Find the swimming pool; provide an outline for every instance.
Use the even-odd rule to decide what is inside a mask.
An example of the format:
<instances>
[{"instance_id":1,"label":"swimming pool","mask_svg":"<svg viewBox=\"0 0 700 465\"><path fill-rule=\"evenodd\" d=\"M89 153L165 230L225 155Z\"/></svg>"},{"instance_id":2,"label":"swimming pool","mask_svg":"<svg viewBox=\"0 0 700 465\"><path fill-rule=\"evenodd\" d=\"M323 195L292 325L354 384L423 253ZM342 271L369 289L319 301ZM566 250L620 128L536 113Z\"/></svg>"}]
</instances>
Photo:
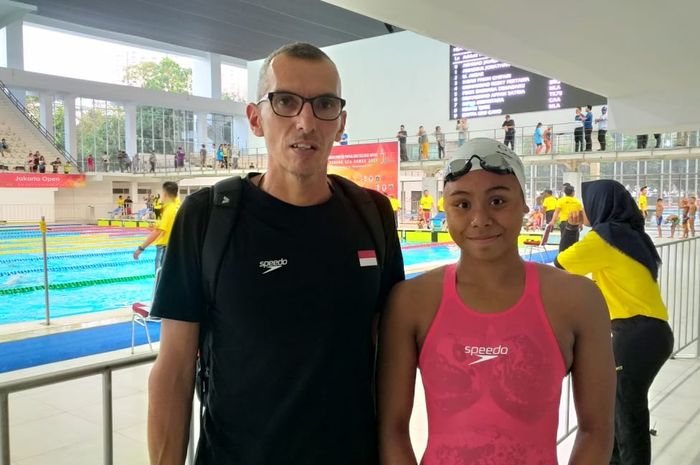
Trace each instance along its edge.
<instances>
[{"instance_id":1,"label":"swimming pool","mask_svg":"<svg viewBox=\"0 0 700 465\"><path fill-rule=\"evenodd\" d=\"M62 317L128 307L135 302L149 302L152 297L154 273L155 247L150 247L143 253L138 261L133 260L133 251L150 231L136 228L116 228L70 225L51 227L47 235L50 299L49 303L51 318ZM45 315L43 265L41 249L41 235L37 228L0 228L0 324L39 320L43 320ZM456 260L459 254L458 248L452 244L415 244L402 246L406 268L430 262Z\"/></svg>"}]
</instances>

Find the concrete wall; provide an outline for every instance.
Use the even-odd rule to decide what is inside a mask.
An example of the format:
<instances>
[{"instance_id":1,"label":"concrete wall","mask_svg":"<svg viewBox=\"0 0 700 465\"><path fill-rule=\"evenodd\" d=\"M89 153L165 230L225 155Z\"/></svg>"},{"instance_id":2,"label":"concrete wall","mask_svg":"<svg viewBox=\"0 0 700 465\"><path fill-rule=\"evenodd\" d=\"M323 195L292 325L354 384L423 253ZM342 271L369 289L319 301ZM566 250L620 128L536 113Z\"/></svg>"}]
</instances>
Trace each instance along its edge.
<instances>
[{"instance_id":1,"label":"concrete wall","mask_svg":"<svg viewBox=\"0 0 700 465\"><path fill-rule=\"evenodd\" d=\"M53 188L0 188L0 221L15 221L39 223L41 216L45 216L46 222L51 222L55 221L55 210L54 195L57 189Z\"/></svg>"}]
</instances>

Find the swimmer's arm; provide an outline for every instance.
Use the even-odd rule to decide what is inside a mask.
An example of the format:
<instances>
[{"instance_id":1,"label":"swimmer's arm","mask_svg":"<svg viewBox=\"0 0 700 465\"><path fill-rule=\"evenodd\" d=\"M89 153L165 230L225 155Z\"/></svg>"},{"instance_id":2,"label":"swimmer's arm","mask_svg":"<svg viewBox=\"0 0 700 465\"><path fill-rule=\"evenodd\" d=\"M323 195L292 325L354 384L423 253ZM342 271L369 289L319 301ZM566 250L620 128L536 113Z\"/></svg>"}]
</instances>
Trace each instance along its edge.
<instances>
[{"instance_id":1,"label":"swimmer's arm","mask_svg":"<svg viewBox=\"0 0 700 465\"><path fill-rule=\"evenodd\" d=\"M576 303L570 309L575 328L574 358L571 370L575 408L578 420L578 427L569 465L601 465L609 463L613 445L615 389L616 385L616 374L611 342L611 332L609 314L603 297L596 285L586 278L571 277L576 280L571 301Z\"/></svg>"},{"instance_id":2,"label":"swimmer's arm","mask_svg":"<svg viewBox=\"0 0 700 465\"><path fill-rule=\"evenodd\" d=\"M195 377L195 364L198 347L199 323L162 319L160 350L150 374L148 384L148 446L151 465L180 465L184 464L189 438L189 428L192 412L192 405Z\"/></svg>"},{"instance_id":3,"label":"swimmer's arm","mask_svg":"<svg viewBox=\"0 0 700 465\"><path fill-rule=\"evenodd\" d=\"M417 465L410 439L409 424L413 405L418 353L417 352L415 324L411 318L413 303L405 282L401 283L394 288L389 298L388 306L380 325L378 369L378 414L380 461L381 465Z\"/></svg>"}]
</instances>

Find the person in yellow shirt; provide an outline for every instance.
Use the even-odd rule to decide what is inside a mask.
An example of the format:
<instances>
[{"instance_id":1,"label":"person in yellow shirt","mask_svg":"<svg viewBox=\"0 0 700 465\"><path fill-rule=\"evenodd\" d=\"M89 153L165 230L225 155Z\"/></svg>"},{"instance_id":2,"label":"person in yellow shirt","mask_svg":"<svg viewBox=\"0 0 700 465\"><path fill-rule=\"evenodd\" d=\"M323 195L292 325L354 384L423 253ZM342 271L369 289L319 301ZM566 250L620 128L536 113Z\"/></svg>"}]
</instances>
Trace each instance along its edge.
<instances>
[{"instance_id":1,"label":"person in yellow shirt","mask_svg":"<svg viewBox=\"0 0 700 465\"><path fill-rule=\"evenodd\" d=\"M428 190L426 189L423 194L419 202L422 217L426 224L429 224L430 219L434 202L434 198L430 195Z\"/></svg>"},{"instance_id":2,"label":"person in yellow shirt","mask_svg":"<svg viewBox=\"0 0 700 465\"><path fill-rule=\"evenodd\" d=\"M395 216L395 221L398 228L399 222L399 212L401 208L401 205L399 199L391 195L389 195L385 190L384 193L388 198Z\"/></svg>"},{"instance_id":3,"label":"person in yellow shirt","mask_svg":"<svg viewBox=\"0 0 700 465\"><path fill-rule=\"evenodd\" d=\"M152 243L156 246L156 258L155 262L156 280L156 286L159 277L165 255L166 249L174 221L180 202L178 195L178 186L176 182L168 181L162 184L162 194L161 199L163 204L163 208L161 218L157 221L153 230L144 241L142 245L139 245L133 255L134 260L138 260L142 252Z\"/></svg>"},{"instance_id":4,"label":"person in yellow shirt","mask_svg":"<svg viewBox=\"0 0 700 465\"><path fill-rule=\"evenodd\" d=\"M443 213L445 212L444 205L444 197L442 196L441 195L438 201L437 206L438 213Z\"/></svg>"},{"instance_id":5,"label":"person in yellow shirt","mask_svg":"<svg viewBox=\"0 0 700 465\"><path fill-rule=\"evenodd\" d=\"M125 209L124 211L125 205L125 200L122 195L119 195L117 199L117 206L119 210L119 215L124 215L125 213Z\"/></svg>"},{"instance_id":6,"label":"person in yellow shirt","mask_svg":"<svg viewBox=\"0 0 700 465\"><path fill-rule=\"evenodd\" d=\"M642 214L644 218L645 222L648 217L648 213L647 208L648 208L647 195L647 186L643 186L640 190L638 198L638 207Z\"/></svg>"},{"instance_id":7,"label":"person in yellow shirt","mask_svg":"<svg viewBox=\"0 0 700 465\"><path fill-rule=\"evenodd\" d=\"M553 196L553 193L551 189L546 189L543 193L544 197L542 201L542 205L544 210L545 218L545 223L550 223L553 217L557 202L557 198Z\"/></svg>"},{"instance_id":8,"label":"person in yellow shirt","mask_svg":"<svg viewBox=\"0 0 700 465\"><path fill-rule=\"evenodd\" d=\"M580 228L580 224L570 225L568 222L569 215L581 212L583 210L583 206L580 201L573 196L575 192L573 186L567 183L564 187L564 191L565 195L556 201L556 207L549 223L550 230L559 218L560 222L560 234L559 252L562 252L579 240Z\"/></svg>"},{"instance_id":9,"label":"person in yellow shirt","mask_svg":"<svg viewBox=\"0 0 700 465\"><path fill-rule=\"evenodd\" d=\"M644 231L644 220L632 197L622 184L609 179L582 183L584 213L568 217L573 224L580 220L593 228L582 240L558 255L554 262L556 266L578 275L590 274L604 296L611 319L613 350L618 371L615 411L615 443L610 463L649 465L651 461L651 447L649 429L648 391L656 375L672 352L674 343L672 331L668 323L668 313L659 290L658 271L661 260L651 239Z\"/></svg>"}]
</instances>

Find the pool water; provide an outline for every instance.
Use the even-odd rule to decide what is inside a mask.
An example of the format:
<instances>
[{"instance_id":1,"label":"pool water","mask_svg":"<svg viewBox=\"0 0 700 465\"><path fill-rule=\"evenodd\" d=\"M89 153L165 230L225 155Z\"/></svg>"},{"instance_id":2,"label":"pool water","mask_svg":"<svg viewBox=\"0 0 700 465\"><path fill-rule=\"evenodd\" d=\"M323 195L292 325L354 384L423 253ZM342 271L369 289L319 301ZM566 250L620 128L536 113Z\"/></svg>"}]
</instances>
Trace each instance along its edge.
<instances>
[{"instance_id":1,"label":"pool water","mask_svg":"<svg viewBox=\"0 0 700 465\"><path fill-rule=\"evenodd\" d=\"M149 247L136 262L132 256L134 250L148 234L149 230L122 228L102 228L90 226L54 226L47 235L50 298L49 303L51 318L55 318L128 307L135 302L147 302L152 299L154 275L155 247ZM41 235L36 228L0 228L0 324L4 324L45 319L43 262L41 248ZM460 250L452 244L434 244L412 245L402 246L405 266L437 261L456 260Z\"/></svg>"}]
</instances>

